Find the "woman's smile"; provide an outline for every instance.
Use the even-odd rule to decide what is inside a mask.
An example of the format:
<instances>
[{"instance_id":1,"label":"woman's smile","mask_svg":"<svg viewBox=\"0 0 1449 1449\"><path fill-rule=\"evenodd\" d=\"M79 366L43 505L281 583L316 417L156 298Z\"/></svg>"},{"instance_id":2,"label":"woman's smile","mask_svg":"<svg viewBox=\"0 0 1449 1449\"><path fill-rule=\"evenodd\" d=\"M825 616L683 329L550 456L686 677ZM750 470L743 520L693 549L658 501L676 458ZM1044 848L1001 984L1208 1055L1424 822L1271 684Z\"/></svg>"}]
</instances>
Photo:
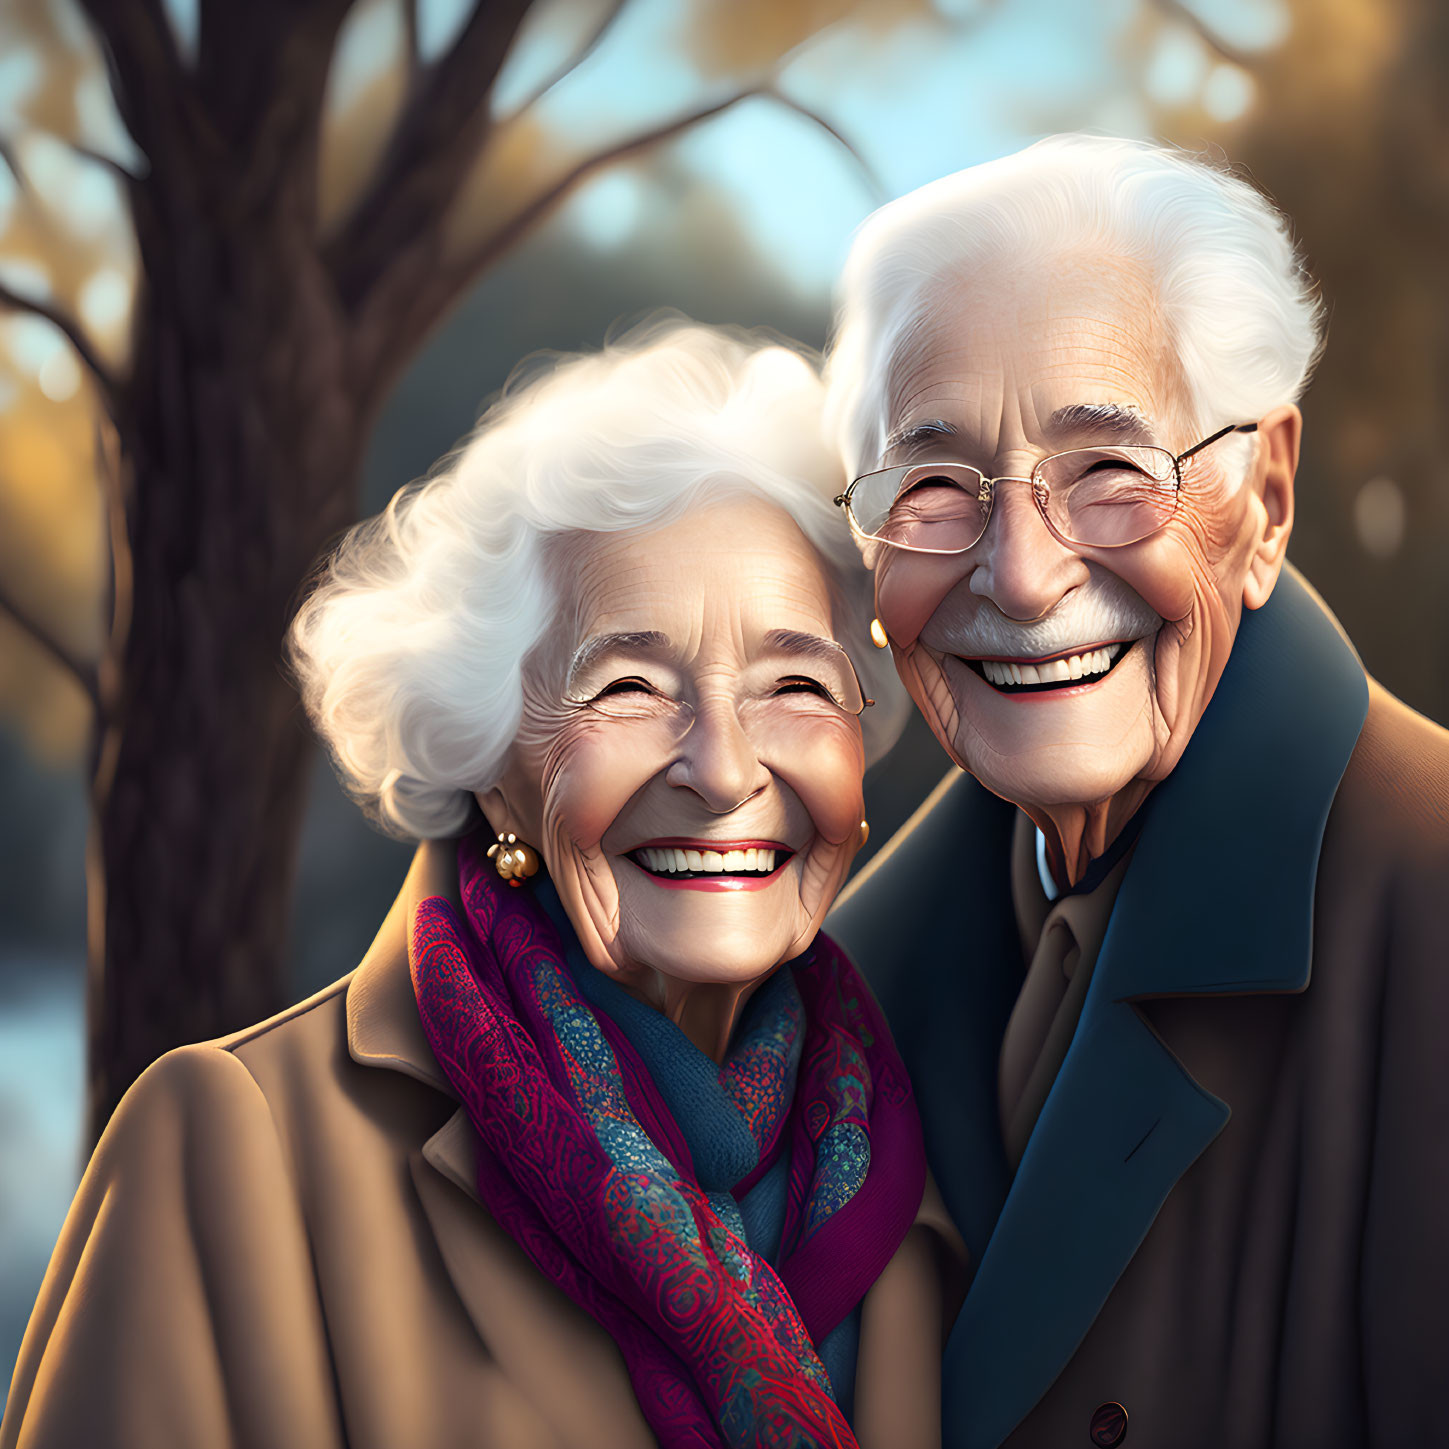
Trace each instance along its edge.
<instances>
[{"instance_id":1,"label":"woman's smile","mask_svg":"<svg viewBox=\"0 0 1449 1449\"><path fill-rule=\"evenodd\" d=\"M724 892L760 889L777 880L795 851L778 840L732 840L673 837L651 840L625 853L625 857L663 888Z\"/></svg>"}]
</instances>

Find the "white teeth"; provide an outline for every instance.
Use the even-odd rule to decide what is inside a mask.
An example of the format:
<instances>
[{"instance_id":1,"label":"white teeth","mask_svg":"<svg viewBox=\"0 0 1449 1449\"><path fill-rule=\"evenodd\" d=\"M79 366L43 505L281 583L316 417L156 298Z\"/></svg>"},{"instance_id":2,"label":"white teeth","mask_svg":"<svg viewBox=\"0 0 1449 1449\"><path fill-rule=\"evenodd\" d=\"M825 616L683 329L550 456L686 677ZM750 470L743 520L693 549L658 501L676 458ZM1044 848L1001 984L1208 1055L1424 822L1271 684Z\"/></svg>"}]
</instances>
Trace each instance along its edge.
<instances>
[{"instance_id":1,"label":"white teeth","mask_svg":"<svg viewBox=\"0 0 1449 1449\"><path fill-rule=\"evenodd\" d=\"M660 873L706 872L711 873L767 873L775 869L776 854L774 850L761 848L735 849L724 852L663 847L641 847L637 855L648 870Z\"/></svg>"},{"instance_id":2,"label":"white teeth","mask_svg":"<svg viewBox=\"0 0 1449 1449\"><path fill-rule=\"evenodd\" d=\"M1124 646L1120 644L1113 644L1098 649L1034 665L990 660L979 660L982 673L988 682L997 685L1012 685L1054 683L1087 678L1106 672Z\"/></svg>"}]
</instances>

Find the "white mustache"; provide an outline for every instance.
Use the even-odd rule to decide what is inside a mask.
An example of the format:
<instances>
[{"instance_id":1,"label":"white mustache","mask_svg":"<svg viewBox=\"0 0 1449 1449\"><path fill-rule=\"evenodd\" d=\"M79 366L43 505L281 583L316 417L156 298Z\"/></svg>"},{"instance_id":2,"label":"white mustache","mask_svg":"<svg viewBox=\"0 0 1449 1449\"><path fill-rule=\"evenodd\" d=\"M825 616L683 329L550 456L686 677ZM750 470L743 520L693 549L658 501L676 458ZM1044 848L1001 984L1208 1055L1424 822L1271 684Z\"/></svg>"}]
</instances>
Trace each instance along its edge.
<instances>
[{"instance_id":1,"label":"white mustache","mask_svg":"<svg viewBox=\"0 0 1449 1449\"><path fill-rule=\"evenodd\" d=\"M1017 658L1045 658L1076 648L1146 637L1162 627L1164 620L1129 586L1115 575L1102 571L1064 597L1051 613L1035 621L1018 621L1007 616L990 600L982 597L968 618L951 621L939 634L928 625L920 637L927 646L963 657L999 656Z\"/></svg>"}]
</instances>

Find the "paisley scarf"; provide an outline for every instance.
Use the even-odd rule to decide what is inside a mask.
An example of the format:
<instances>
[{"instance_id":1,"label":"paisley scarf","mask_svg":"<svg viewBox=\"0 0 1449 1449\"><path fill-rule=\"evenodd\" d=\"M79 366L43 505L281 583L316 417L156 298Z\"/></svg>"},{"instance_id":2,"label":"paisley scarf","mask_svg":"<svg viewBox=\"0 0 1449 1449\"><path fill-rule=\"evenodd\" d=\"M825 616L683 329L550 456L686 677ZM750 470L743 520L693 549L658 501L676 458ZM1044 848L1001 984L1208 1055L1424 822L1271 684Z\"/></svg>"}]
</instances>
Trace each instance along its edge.
<instances>
[{"instance_id":1,"label":"paisley scarf","mask_svg":"<svg viewBox=\"0 0 1449 1449\"><path fill-rule=\"evenodd\" d=\"M759 1141L759 1165L735 1190L739 1196L784 1153L790 1167L779 1267L771 1268L720 1215L695 1176L686 1141L635 1049L606 1013L593 1013L569 971L559 933L528 891L512 891L495 877L476 834L459 844L462 921L443 897L423 901L414 917L410 956L419 1014L430 1045L477 1131L479 1198L542 1272L601 1324L620 1348L645 1417L663 1449L834 1446L852 1449L856 1442L834 1398L815 1346L856 1306L899 1246L919 1206L926 1174L921 1129L904 1068L877 1007L849 960L823 935L787 969L794 972L797 1009L768 1012L720 1068L720 1084ZM803 1032L794 1102L775 1090Z\"/></svg>"}]
</instances>

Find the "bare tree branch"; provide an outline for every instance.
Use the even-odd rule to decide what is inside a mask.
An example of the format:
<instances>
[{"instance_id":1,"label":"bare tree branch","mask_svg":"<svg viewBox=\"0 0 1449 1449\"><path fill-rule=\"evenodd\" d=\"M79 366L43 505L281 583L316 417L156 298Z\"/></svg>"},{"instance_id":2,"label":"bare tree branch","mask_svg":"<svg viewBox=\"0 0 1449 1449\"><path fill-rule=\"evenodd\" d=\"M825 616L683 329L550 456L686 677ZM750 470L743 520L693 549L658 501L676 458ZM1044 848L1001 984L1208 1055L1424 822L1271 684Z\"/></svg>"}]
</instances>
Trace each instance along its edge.
<instances>
[{"instance_id":1,"label":"bare tree branch","mask_svg":"<svg viewBox=\"0 0 1449 1449\"><path fill-rule=\"evenodd\" d=\"M1152 0L1156 7L1162 14L1188 26L1207 47L1215 52L1222 60L1247 70L1253 70L1258 62L1258 57L1234 45L1221 36L1186 0Z\"/></svg>"},{"instance_id":2,"label":"bare tree branch","mask_svg":"<svg viewBox=\"0 0 1449 1449\"><path fill-rule=\"evenodd\" d=\"M20 192L28 197L34 196L28 176L15 153L14 143L8 138L0 137L0 160L13 177Z\"/></svg>"},{"instance_id":3,"label":"bare tree branch","mask_svg":"<svg viewBox=\"0 0 1449 1449\"><path fill-rule=\"evenodd\" d=\"M76 321L63 311L39 299L25 297L0 282L0 306L38 316L49 322L63 333L93 376L97 384L109 411L113 412L118 392L118 383L95 350L94 346Z\"/></svg>"},{"instance_id":4,"label":"bare tree branch","mask_svg":"<svg viewBox=\"0 0 1449 1449\"><path fill-rule=\"evenodd\" d=\"M880 205L889 199L889 194L878 174L850 138L816 110L787 95L774 86L761 88L760 95L814 123L835 141L854 161L876 205Z\"/></svg>"},{"instance_id":5,"label":"bare tree branch","mask_svg":"<svg viewBox=\"0 0 1449 1449\"><path fill-rule=\"evenodd\" d=\"M410 86L418 75L420 67L420 50L418 6L423 0L400 0L403 14L405 34L405 56Z\"/></svg>"},{"instance_id":6,"label":"bare tree branch","mask_svg":"<svg viewBox=\"0 0 1449 1449\"><path fill-rule=\"evenodd\" d=\"M152 164L186 137L177 134L182 116L190 110L191 83L176 45L174 33L159 0L79 0L101 42L116 107L131 136Z\"/></svg>"},{"instance_id":7,"label":"bare tree branch","mask_svg":"<svg viewBox=\"0 0 1449 1449\"><path fill-rule=\"evenodd\" d=\"M27 608L16 600L4 584L0 582L0 609L74 678L85 693L94 711L99 713L100 703L96 668L79 658L69 649Z\"/></svg>"},{"instance_id":8,"label":"bare tree branch","mask_svg":"<svg viewBox=\"0 0 1449 1449\"><path fill-rule=\"evenodd\" d=\"M581 46L557 69L552 73L519 105L499 124L505 126L512 123L538 103L541 99L577 69L597 50L627 4L629 0L609 0L597 24Z\"/></svg>"},{"instance_id":9,"label":"bare tree branch","mask_svg":"<svg viewBox=\"0 0 1449 1449\"><path fill-rule=\"evenodd\" d=\"M72 141L65 141L68 148L78 157L106 171L124 185L128 186L144 180L144 173L140 174L134 172L113 157L82 144Z\"/></svg>"},{"instance_id":10,"label":"bare tree branch","mask_svg":"<svg viewBox=\"0 0 1449 1449\"><path fill-rule=\"evenodd\" d=\"M501 228L489 236L465 259L457 270L463 277L470 279L508 249L537 222L583 182L598 171L646 151L750 99L768 93L761 87L753 86L734 93L722 100L689 112L586 157L534 199Z\"/></svg>"},{"instance_id":11,"label":"bare tree branch","mask_svg":"<svg viewBox=\"0 0 1449 1449\"><path fill-rule=\"evenodd\" d=\"M374 290L357 316L353 332L353 350L372 387L384 388L390 376L388 359L405 358L476 276L510 249L524 234L585 180L605 167L645 151L761 93L759 86L752 86L628 138L584 158L497 228L455 258L444 258L436 245L411 251Z\"/></svg>"},{"instance_id":12,"label":"bare tree branch","mask_svg":"<svg viewBox=\"0 0 1449 1449\"><path fill-rule=\"evenodd\" d=\"M419 76L378 169L360 201L324 252L344 306L356 312L372 291L419 239L437 230L488 135L490 91L533 0L477 0L474 11L449 51Z\"/></svg>"}]
</instances>

